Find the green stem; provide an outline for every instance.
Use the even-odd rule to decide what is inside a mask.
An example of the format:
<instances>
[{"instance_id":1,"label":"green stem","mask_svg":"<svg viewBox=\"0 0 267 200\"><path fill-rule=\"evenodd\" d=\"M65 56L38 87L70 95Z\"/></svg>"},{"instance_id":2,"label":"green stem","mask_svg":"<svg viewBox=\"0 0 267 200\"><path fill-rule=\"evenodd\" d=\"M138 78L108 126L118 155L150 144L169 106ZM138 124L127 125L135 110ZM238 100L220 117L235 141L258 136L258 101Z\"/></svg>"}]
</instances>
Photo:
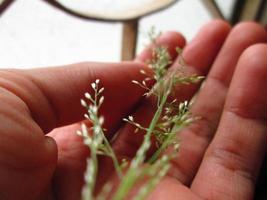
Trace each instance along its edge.
<instances>
[{"instance_id":1,"label":"green stem","mask_svg":"<svg viewBox=\"0 0 267 200\"><path fill-rule=\"evenodd\" d=\"M174 139L172 138L176 135L174 133L170 133L172 134L169 134L167 138L162 144L151 157L148 161L149 164L153 164L158 158L165 149L166 151L166 149L170 144L170 142Z\"/></svg>"},{"instance_id":2,"label":"green stem","mask_svg":"<svg viewBox=\"0 0 267 200\"><path fill-rule=\"evenodd\" d=\"M92 193L94 190L96 181L98 168L98 162L97 155L95 151L93 151L91 157L92 157L93 165L94 165L93 170L94 168L93 172L93 176L92 189Z\"/></svg>"},{"instance_id":3,"label":"green stem","mask_svg":"<svg viewBox=\"0 0 267 200\"><path fill-rule=\"evenodd\" d=\"M86 191L87 189L88 193L86 192L82 198L84 200L93 199L93 195L96 182L98 167L98 162L96 152L94 148L90 148L91 152L91 162L89 166L90 169L92 170L89 176L91 176L88 181Z\"/></svg>"},{"instance_id":4,"label":"green stem","mask_svg":"<svg viewBox=\"0 0 267 200\"><path fill-rule=\"evenodd\" d=\"M116 170L119 177L120 178L122 178L123 174L118 160L113 150L103 132L104 131L101 131L103 135L104 141L105 144L108 149L109 153L114 165L115 170Z\"/></svg>"},{"instance_id":5,"label":"green stem","mask_svg":"<svg viewBox=\"0 0 267 200\"><path fill-rule=\"evenodd\" d=\"M151 145L147 146L148 142L150 145L150 141L152 133L162 113L163 108L167 100L168 95L164 95L162 98L161 102L151 122L147 132L141 145L138 151L142 150L140 155L135 157L135 159L131 162L131 166L122 180L118 190L113 198L113 200L123 200L126 196L132 187L136 182L138 178L138 173L136 169L143 162L145 158L145 155L147 151L150 146Z\"/></svg>"},{"instance_id":6,"label":"green stem","mask_svg":"<svg viewBox=\"0 0 267 200\"><path fill-rule=\"evenodd\" d=\"M113 162L115 169L116 170L119 177L120 178L122 178L122 171L120 165L114 152L111 146L110 145L110 144L105 135L98 118L98 116L96 113L96 122L99 127L101 127L101 133L106 147L107 147L109 154L109 155L111 158ZM95 106L99 106L97 104L97 101L95 101L94 104ZM95 98L97 98L96 96Z\"/></svg>"},{"instance_id":7,"label":"green stem","mask_svg":"<svg viewBox=\"0 0 267 200\"><path fill-rule=\"evenodd\" d=\"M162 177L166 175L170 166L168 163L169 161L169 159L164 160L166 161L160 161L151 167L149 168L150 172L149 177L150 175L150 178L146 183L139 191L134 198L134 200L144 200L155 187ZM151 172L152 170L152 174Z\"/></svg>"}]
</instances>

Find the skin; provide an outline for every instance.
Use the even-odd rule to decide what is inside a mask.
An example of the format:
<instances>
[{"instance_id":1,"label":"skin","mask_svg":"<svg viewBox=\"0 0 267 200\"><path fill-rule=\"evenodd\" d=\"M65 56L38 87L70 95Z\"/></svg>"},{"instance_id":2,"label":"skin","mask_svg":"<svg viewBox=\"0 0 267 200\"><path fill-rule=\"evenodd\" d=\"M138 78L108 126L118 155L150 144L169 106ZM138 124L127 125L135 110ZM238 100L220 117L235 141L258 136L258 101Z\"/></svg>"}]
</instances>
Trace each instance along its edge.
<instances>
[{"instance_id":1,"label":"skin","mask_svg":"<svg viewBox=\"0 0 267 200\"><path fill-rule=\"evenodd\" d=\"M151 99L142 99L142 90L131 83L132 79L141 81L144 77L139 73L140 69L149 70L144 63L151 55L152 45L138 56L134 62L114 64L100 63L81 63L60 67L26 70L0 70L0 97L1 101L0 110L0 199L10 200L19 199L37 200L45 199L74 200L80 198L80 192L83 182L83 175L85 168L85 159L89 154L88 150L82 143L82 139L73 133L79 128L85 110L80 106L79 101L85 92L91 92L90 84L98 77L105 88L105 102L101 111L105 118L105 125L108 139L118 131L118 136L112 145L119 157L131 158L143 139L141 134L132 136L133 127L121 122L121 118L131 114L142 124L147 124L155 108ZM212 21L203 27L191 42L186 45L182 35L175 32L167 32L157 39L157 43L168 47L173 60L170 70L179 67L178 60L175 50L177 46L184 47L183 56L189 66L185 69L187 72L206 76L206 81L197 94L191 112L196 116L201 116L200 120L179 133L182 140L180 152L174 160L170 171L148 198L152 200L180 200L248 200L253 199L254 190L260 167L266 151L267 133L267 92L266 88L267 80L267 34L262 26L250 22L242 23L232 28L227 23L220 21ZM107 179L113 180L113 170L105 159L100 159L100 167L98 187ZM181 101L192 98L200 86L181 86L175 90L177 99Z\"/></svg>"}]
</instances>

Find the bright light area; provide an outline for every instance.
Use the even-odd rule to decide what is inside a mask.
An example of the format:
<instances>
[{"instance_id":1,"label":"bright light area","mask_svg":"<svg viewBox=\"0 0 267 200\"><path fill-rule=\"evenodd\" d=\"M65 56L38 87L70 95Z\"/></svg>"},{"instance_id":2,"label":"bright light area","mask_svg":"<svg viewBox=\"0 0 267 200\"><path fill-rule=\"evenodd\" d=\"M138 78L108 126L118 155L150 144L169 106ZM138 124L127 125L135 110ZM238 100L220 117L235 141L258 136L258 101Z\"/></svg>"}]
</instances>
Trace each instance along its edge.
<instances>
[{"instance_id":1,"label":"bright light area","mask_svg":"<svg viewBox=\"0 0 267 200\"><path fill-rule=\"evenodd\" d=\"M79 19L71 16L51 6L44 1L38 0L16 0L4 14L0 17L0 68L10 68L8 67L21 68L62 65L67 64L84 61L88 61L115 62L120 60L121 36L121 23L103 23ZM175 30L182 32L189 41L192 38L201 26L211 19L211 18L199 0L181 0L173 6L159 13L148 16L140 21L140 30L138 44L138 51L139 53L147 42L146 34L153 24L159 31Z\"/></svg>"},{"instance_id":2,"label":"bright light area","mask_svg":"<svg viewBox=\"0 0 267 200\"><path fill-rule=\"evenodd\" d=\"M117 11L133 9L140 6L140 5L145 4L153 3L156 0L122 0L75 0L76 1L70 0L56 0L73 8L74 9L84 12L92 11L97 12L103 12L103 10L108 10Z\"/></svg>"}]
</instances>

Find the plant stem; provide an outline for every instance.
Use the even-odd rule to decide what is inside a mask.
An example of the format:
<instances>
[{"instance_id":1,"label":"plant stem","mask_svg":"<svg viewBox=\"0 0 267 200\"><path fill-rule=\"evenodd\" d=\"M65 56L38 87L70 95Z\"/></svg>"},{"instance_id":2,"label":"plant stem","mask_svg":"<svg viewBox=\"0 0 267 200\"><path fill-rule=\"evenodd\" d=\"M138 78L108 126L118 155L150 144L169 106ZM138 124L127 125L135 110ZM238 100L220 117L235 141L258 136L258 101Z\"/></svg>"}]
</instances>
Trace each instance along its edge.
<instances>
[{"instance_id":1,"label":"plant stem","mask_svg":"<svg viewBox=\"0 0 267 200\"><path fill-rule=\"evenodd\" d=\"M170 133L167 138L156 151L151 157L148 161L149 164L153 164L158 158L165 149L168 148L168 145L169 147L171 140L172 142L175 135L174 133Z\"/></svg>"},{"instance_id":2,"label":"plant stem","mask_svg":"<svg viewBox=\"0 0 267 200\"><path fill-rule=\"evenodd\" d=\"M144 161L145 157L145 155L150 146L150 141L152 133L162 113L163 109L164 106L167 100L168 94L165 94L162 98L159 106L151 122L147 132L144 138L143 142L137 152L137 155L131 163L130 167L122 181L117 192L116 193L113 199L114 200L123 200L127 195L130 190L138 179L137 170L138 166Z\"/></svg>"},{"instance_id":3,"label":"plant stem","mask_svg":"<svg viewBox=\"0 0 267 200\"><path fill-rule=\"evenodd\" d=\"M84 194L82 196L82 200L94 199L93 198L93 194L95 186L97 174L98 168L98 162L96 152L94 148L90 148L91 152L91 157L90 159L91 161L88 167L91 171L88 174L89 177L86 177L87 181L87 187L89 188L85 188Z\"/></svg>"},{"instance_id":4,"label":"plant stem","mask_svg":"<svg viewBox=\"0 0 267 200\"><path fill-rule=\"evenodd\" d=\"M165 176L169 169L170 168L169 159L166 159L165 162L162 158L162 160L158 160L159 162L154 165L152 166L154 167L149 168L150 172L149 173L150 178L146 183L139 191L134 198L134 200L144 200L159 182L163 176Z\"/></svg>"},{"instance_id":5,"label":"plant stem","mask_svg":"<svg viewBox=\"0 0 267 200\"><path fill-rule=\"evenodd\" d=\"M109 156L110 156L113 162L115 170L117 171L119 178L122 178L123 175L122 172L119 162L113 150L104 134L102 130L101 133L103 134L104 142L106 146L107 147L109 152Z\"/></svg>"},{"instance_id":6,"label":"plant stem","mask_svg":"<svg viewBox=\"0 0 267 200\"><path fill-rule=\"evenodd\" d=\"M97 174L98 168L98 162L96 152L93 151L91 157L92 155L91 159L92 157L93 165L94 165L93 170L94 168L93 172L93 176L92 189L92 193L94 191Z\"/></svg>"}]
</instances>

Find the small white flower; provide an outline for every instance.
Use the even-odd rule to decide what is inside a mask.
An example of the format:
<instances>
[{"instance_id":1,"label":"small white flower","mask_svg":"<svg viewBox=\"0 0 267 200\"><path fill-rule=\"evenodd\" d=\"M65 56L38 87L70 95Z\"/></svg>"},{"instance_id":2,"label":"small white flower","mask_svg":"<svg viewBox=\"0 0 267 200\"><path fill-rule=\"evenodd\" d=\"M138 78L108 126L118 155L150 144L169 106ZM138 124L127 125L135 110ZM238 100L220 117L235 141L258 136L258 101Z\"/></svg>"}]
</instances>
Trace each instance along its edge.
<instances>
[{"instance_id":1,"label":"small white flower","mask_svg":"<svg viewBox=\"0 0 267 200\"><path fill-rule=\"evenodd\" d=\"M175 99L170 103L172 104L178 101L176 100L178 99Z\"/></svg>"},{"instance_id":2,"label":"small white flower","mask_svg":"<svg viewBox=\"0 0 267 200\"><path fill-rule=\"evenodd\" d=\"M95 90L96 88L96 83L91 83L91 87Z\"/></svg>"},{"instance_id":3,"label":"small white flower","mask_svg":"<svg viewBox=\"0 0 267 200\"><path fill-rule=\"evenodd\" d=\"M147 87L146 83L143 79L142 84L146 87Z\"/></svg>"},{"instance_id":4,"label":"small white flower","mask_svg":"<svg viewBox=\"0 0 267 200\"><path fill-rule=\"evenodd\" d=\"M84 114L84 116L86 119L90 119L88 114Z\"/></svg>"},{"instance_id":5,"label":"small white flower","mask_svg":"<svg viewBox=\"0 0 267 200\"><path fill-rule=\"evenodd\" d=\"M139 129L140 128L136 128L134 131L134 133L138 133Z\"/></svg>"},{"instance_id":6,"label":"small white flower","mask_svg":"<svg viewBox=\"0 0 267 200\"><path fill-rule=\"evenodd\" d=\"M104 96L101 96L100 100L99 101L99 105L102 105L104 101Z\"/></svg>"},{"instance_id":7,"label":"small white flower","mask_svg":"<svg viewBox=\"0 0 267 200\"><path fill-rule=\"evenodd\" d=\"M81 104L83 107L87 107L88 106L85 100L81 99Z\"/></svg>"},{"instance_id":8,"label":"small white flower","mask_svg":"<svg viewBox=\"0 0 267 200\"><path fill-rule=\"evenodd\" d=\"M142 74L146 74L146 72L145 71L141 69L140 72Z\"/></svg>"},{"instance_id":9,"label":"small white flower","mask_svg":"<svg viewBox=\"0 0 267 200\"><path fill-rule=\"evenodd\" d=\"M132 83L140 85L139 84L139 82L135 80L132 80Z\"/></svg>"},{"instance_id":10,"label":"small white flower","mask_svg":"<svg viewBox=\"0 0 267 200\"><path fill-rule=\"evenodd\" d=\"M85 96L87 99L91 99L91 95L87 92L86 91Z\"/></svg>"},{"instance_id":11,"label":"small white flower","mask_svg":"<svg viewBox=\"0 0 267 200\"><path fill-rule=\"evenodd\" d=\"M77 133L76 134L80 136L82 136L83 135L81 131L79 130L75 132Z\"/></svg>"},{"instance_id":12,"label":"small white flower","mask_svg":"<svg viewBox=\"0 0 267 200\"><path fill-rule=\"evenodd\" d=\"M133 116L130 115L128 118L131 122L132 121L134 120Z\"/></svg>"},{"instance_id":13,"label":"small white flower","mask_svg":"<svg viewBox=\"0 0 267 200\"><path fill-rule=\"evenodd\" d=\"M82 135L86 137L89 137L87 128L85 124L82 124L81 127L82 131Z\"/></svg>"},{"instance_id":14,"label":"small white flower","mask_svg":"<svg viewBox=\"0 0 267 200\"><path fill-rule=\"evenodd\" d=\"M189 118L185 120L185 124L190 124L195 121L194 120L193 118Z\"/></svg>"},{"instance_id":15,"label":"small white flower","mask_svg":"<svg viewBox=\"0 0 267 200\"><path fill-rule=\"evenodd\" d=\"M188 102L186 101L184 102L179 104L179 110L183 110L184 109L188 106Z\"/></svg>"},{"instance_id":16,"label":"small white flower","mask_svg":"<svg viewBox=\"0 0 267 200\"><path fill-rule=\"evenodd\" d=\"M98 93L102 93L104 91L104 87L102 87L99 91Z\"/></svg>"},{"instance_id":17,"label":"small white flower","mask_svg":"<svg viewBox=\"0 0 267 200\"><path fill-rule=\"evenodd\" d=\"M177 143L174 145L174 149L177 150L179 149L180 145L181 144Z\"/></svg>"},{"instance_id":18,"label":"small white flower","mask_svg":"<svg viewBox=\"0 0 267 200\"><path fill-rule=\"evenodd\" d=\"M96 79L95 83L98 84L99 84L100 80L98 79Z\"/></svg>"},{"instance_id":19,"label":"small white flower","mask_svg":"<svg viewBox=\"0 0 267 200\"><path fill-rule=\"evenodd\" d=\"M141 128L143 127L139 124L137 123L136 123L134 123L136 127Z\"/></svg>"},{"instance_id":20,"label":"small white flower","mask_svg":"<svg viewBox=\"0 0 267 200\"><path fill-rule=\"evenodd\" d=\"M102 116L100 116L99 119L99 124L102 125L103 125L104 121L104 117Z\"/></svg>"}]
</instances>

